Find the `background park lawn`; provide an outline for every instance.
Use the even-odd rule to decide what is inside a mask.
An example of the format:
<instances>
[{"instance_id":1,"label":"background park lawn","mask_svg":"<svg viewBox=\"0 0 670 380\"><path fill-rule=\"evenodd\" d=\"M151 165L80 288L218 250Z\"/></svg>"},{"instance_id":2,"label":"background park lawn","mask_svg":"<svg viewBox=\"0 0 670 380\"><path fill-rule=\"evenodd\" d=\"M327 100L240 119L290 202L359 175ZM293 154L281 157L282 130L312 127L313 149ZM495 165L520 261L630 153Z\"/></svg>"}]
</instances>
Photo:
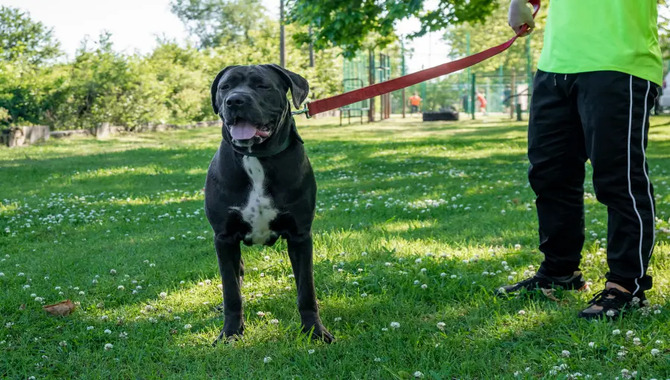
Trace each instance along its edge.
<instances>
[{"instance_id":1,"label":"background park lawn","mask_svg":"<svg viewBox=\"0 0 670 380\"><path fill-rule=\"evenodd\" d=\"M589 293L557 294L558 301L545 297L498 299L491 293L502 284L521 279L539 265L533 194L526 181L525 128L523 123L468 121L453 123L421 123L417 117L340 127L335 119L297 121L320 186L314 227L316 284L322 319L337 340L331 345L311 342L299 333L299 319L295 304L295 289L283 241L272 247L243 248L247 269L244 285L246 334L242 341L210 347L222 327L220 283L210 228L204 216L202 191L207 166L220 141L220 128L123 135L100 141L89 138L52 140L43 145L0 151L0 378L164 378L299 379L489 378L670 378L670 225L670 117L653 118L648 151L651 177L656 189L658 242L650 265L655 287L647 294L652 305L623 320L590 322L577 319L576 314L604 283L606 239L606 209L595 200L589 179L586 186L587 237L582 269L593 286ZM67 299L80 303L74 314L66 317L48 316L41 306Z\"/></svg>"}]
</instances>

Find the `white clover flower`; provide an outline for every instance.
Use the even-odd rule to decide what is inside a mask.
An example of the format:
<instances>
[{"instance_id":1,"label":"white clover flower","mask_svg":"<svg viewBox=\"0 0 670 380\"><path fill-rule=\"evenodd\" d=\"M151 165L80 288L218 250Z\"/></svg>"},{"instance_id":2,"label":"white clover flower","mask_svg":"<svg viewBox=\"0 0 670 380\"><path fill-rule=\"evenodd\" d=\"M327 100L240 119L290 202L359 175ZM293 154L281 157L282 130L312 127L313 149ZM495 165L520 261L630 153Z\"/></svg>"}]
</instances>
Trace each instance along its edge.
<instances>
[{"instance_id":1,"label":"white clover flower","mask_svg":"<svg viewBox=\"0 0 670 380\"><path fill-rule=\"evenodd\" d=\"M161 292L159 295L160 298L165 299L167 297L167 293L165 292Z\"/></svg>"},{"instance_id":2,"label":"white clover flower","mask_svg":"<svg viewBox=\"0 0 670 380\"><path fill-rule=\"evenodd\" d=\"M445 277L448 275L446 273L442 272L441 274L440 272L440 277Z\"/></svg>"},{"instance_id":3,"label":"white clover flower","mask_svg":"<svg viewBox=\"0 0 670 380\"><path fill-rule=\"evenodd\" d=\"M119 338L126 339L128 337L128 333L126 332L122 332L119 334Z\"/></svg>"},{"instance_id":4,"label":"white clover flower","mask_svg":"<svg viewBox=\"0 0 670 380\"><path fill-rule=\"evenodd\" d=\"M87 326L86 330L89 331L94 329L94 326Z\"/></svg>"},{"instance_id":5,"label":"white clover flower","mask_svg":"<svg viewBox=\"0 0 670 380\"><path fill-rule=\"evenodd\" d=\"M595 346L595 342L589 342L588 345L590 348L594 348Z\"/></svg>"},{"instance_id":6,"label":"white clover flower","mask_svg":"<svg viewBox=\"0 0 670 380\"><path fill-rule=\"evenodd\" d=\"M413 376L416 378L422 378L424 376L422 372L418 371L414 372Z\"/></svg>"},{"instance_id":7,"label":"white clover flower","mask_svg":"<svg viewBox=\"0 0 670 380\"><path fill-rule=\"evenodd\" d=\"M186 330L188 330L192 328L192 325L190 324L186 324L182 327Z\"/></svg>"},{"instance_id":8,"label":"white clover flower","mask_svg":"<svg viewBox=\"0 0 670 380\"><path fill-rule=\"evenodd\" d=\"M363 293L359 296L363 297L367 297L369 295L367 293Z\"/></svg>"},{"instance_id":9,"label":"white clover flower","mask_svg":"<svg viewBox=\"0 0 670 380\"><path fill-rule=\"evenodd\" d=\"M570 357L570 351L567 350L563 350L561 353L562 356L565 357Z\"/></svg>"},{"instance_id":10,"label":"white clover flower","mask_svg":"<svg viewBox=\"0 0 670 380\"><path fill-rule=\"evenodd\" d=\"M125 290L125 287L122 285L120 285L116 288L119 290Z\"/></svg>"},{"instance_id":11,"label":"white clover flower","mask_svg":"<svg viewBox=\"0 0 670 380\"><path fill-rule=\"evenodd\" d=\"M651 353L651 355L655 356L659 354L660 352L660 350L655 348L653 348L650 353Z\"/></svg>"},{"instance_id":12,"label":"white clover flower","mask_svg":"<svg viewBox=\"0 0 670 380\"><path fill-rule=\"evenodd\" d=\"M520 315L525 315L526 313L526 311L522 309L523 310L519 310L518 313Z\"/></svg>"},{"instance_id":13,"label":"white clover flower","mask_svg":"<svg viewBox=\"0 0 670 380\"><path fill-rule=\"evenodd\" d=\"M310 355L314 353L316 351L313 349L309 349L308 351L308 355L309 353Z\"/></svg>"},{"instance_id":14,"label":"white clover flower","mask_svg":"<svg viewBox=\"0 0 670 380\"><path fill-rule=\"evenodd\" d=\"M334 322L338 322L342 320L342 318L340 317L335 317L334 320Z\"/></svg>"},{"instance_id":15,"label":"white clover flower","mask_svg":"<svg viewBox=\"0 0 670 380\"><path fill-rule=\"evenodd\" d=\"M626 333L626 337L631 337L635 335L635 332L631 330L628 330Z\"/></svg>"},{"instance_id":16,"label":"white clover flower","mask_svg":"<svg viewBox=\"0 0 670 380\"><path fill-rule=\"evenodd\" d=\"M421 287L423 289L427 289L428 287L428 285L426 284L422 284Z\"/></svg>"},{"instance_id":17,"label":"white clover flower","mask_svg":"<svg viewBox=\"0 0 670 380\"><path fill-rule=\"evenodd\" d=\"M256 314L258 315L256 316L263 317L266 315L265 312L261 311L258 311Z\"/></svg>"},{"instance_id":18,"label":"white clover flower","mask_svg":"<svg viewBox=\"0 0 670 380\"><path fill-rule=\"evenodd\" d=\"M268 322L271 324L277 325L279 322L279 320L277 319L272 319Z\"/></svg>"},{"instance_id":19,"label":"white clover flower","mask_svg":"<svg viewBox=\"0 0 670 380\"><path fill-rule=\"evenodd\" d=\"M263 362L266 364L271 362L272 360L272 358L268 356L269 357L264 357Z\"/></svg>"},{"instance_id":20,"label":"white clover flower","mask_svg":"<svg viewBox=\"0 0 670 380\"><path fill-rule=\"evenodd\" d=\"M438 322L437 324L437 328L441 330L445 330L444 329L446 325L444 322Z\"/></svg>"},{"instance_id":21,"label":"white clover flower","mask_svg":"<svg viewBox=\"0 0 670 380\"><path fill-rule=\"evenodd\" d=\"M616 329L612 331L612 335L618 335L622 332L618 329Z\"/></svg>"},{"instance_id":22,"label":"white clover flower","mask_svg":"<svg viewBox=\"0 0 670 380\"><path fill-rule=\"evenodd\" d=\"M614 317L616 313L613 309L611 309L607 311L606 314L609 317Z\"/></svg>"},{"instance_id":23,"label":"white clover flower","mask_svg":"<svg viewBox=\"0 0 670 380\"><path fill-rule=\"evenodd\" d=\"M66 347L68 345L66 341L60 341L59 344L59 346L64 347Z\"/></svg>"},{"instance_id":24,"label":"white clover flower","mask_svg":"<svg viewBox=\"0 0 670 380\"><path fill-rule=\"evenodd\" d=\"M400 323L398 322L391 322L390 325L391 328L395 328L396 329L400 327Z\"/></svg>"},{"instance_id":25,"label":"white clover flower","mask_svg":"<svg viewBox=\"0 0 670 380\"><path fill-rule=\"evenodd\" d=\"M108 343L104 345L104 349L107 350L109 350L113 348L113 344L109 343Z\"/></svg>"},{"instance_id":26,"label":"white clover flower","mask_svg":"<svg viewBox=\"0 0 670 380\"><path fill-rule=\"evenodd\" d=\"M110 334L113 332L109 329L105 329L104 332L106 334Z\"/></svg>"},{"instance_id":27,"label":"white clover flower","mask_svg":"<svg viewBox=\"0 0 670 380\"><path fill-rule=\"evenodd\" d=\"M110 272L109 273L113 275L117 273L118 272L114 269L110 269Z\"/></svg>"},{"instance_id":28,"label":"white clover flower","mask_svg":"<svg viewBox=\"0 0 670 380\"><path fill-rule=\"evenodd\" d=\"M636 345L640 345L641 343L641 339L637 337L633 338L633 343Z\"/></svg>"}]
</instances>

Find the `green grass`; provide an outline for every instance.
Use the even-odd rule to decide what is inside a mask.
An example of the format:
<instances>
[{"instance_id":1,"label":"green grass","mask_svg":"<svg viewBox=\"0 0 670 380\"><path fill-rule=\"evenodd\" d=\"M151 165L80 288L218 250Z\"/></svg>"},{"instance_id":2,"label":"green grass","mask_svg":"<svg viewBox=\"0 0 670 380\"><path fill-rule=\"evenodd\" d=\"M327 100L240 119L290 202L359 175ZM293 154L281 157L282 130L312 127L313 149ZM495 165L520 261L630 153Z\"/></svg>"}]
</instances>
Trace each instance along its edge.
<instances>
[{"instance_id":1,"label":"green grass","mask_svg":"<svg viewBox=\"0 0 670 380\"><path fill-rule=\"evenodd\" d=\"M525 127L522 123L496 122L420 123L417 118L339 127L334 120L302 120L298 121L320 187L314 231L316 284L323 322L337 338L333 345L311 342L300 333L294 286L284 241L272 247L243 248L247 271L244 285L246 333L242 341L210 347L222 326L222 315L214 309L221 301L218 272L210 228L204 216L202 189L208 164L221 138L217 128L119 136L101 142L88 138L53 140L41 146L0 150L0 378L82 378L379 379L412 378L417 370L426 378L623 378L637 370L637 378L670 378L670 224L670 118L654 119L648 152L652 179L656 186L658 242L651 265L655 286L648 294L654 308L616 321L588 322L575 317L594 292L602 288L605 271L606 211L594 198L591 183L587 181L587 237L582 268L593 287L591 293L559 294L559 303L546 298L496 298L491 292L501 285L522 278L539 265L533 195L526 181ZM47 316L41 306L66 299L81 303L76 311L68 317Z\"/></svg>"}]
</instances>

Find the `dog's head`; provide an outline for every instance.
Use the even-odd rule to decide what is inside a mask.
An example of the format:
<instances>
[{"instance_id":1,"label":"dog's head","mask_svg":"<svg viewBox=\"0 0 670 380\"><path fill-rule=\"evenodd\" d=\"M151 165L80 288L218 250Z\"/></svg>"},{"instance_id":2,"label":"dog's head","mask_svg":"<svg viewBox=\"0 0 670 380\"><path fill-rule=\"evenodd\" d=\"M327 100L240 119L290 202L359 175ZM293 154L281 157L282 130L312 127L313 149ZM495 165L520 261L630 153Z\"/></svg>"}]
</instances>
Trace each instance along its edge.
<instances>
[{"instance_id":1,"label":"dog's head","mask_svg":"<svg viewBox=\"0 0 670 380\"><path fill-rule=\"evenodd\" d=\"M290 88L294 105L297 109L307 96L309 89L308 82L301 76L274 64L263 64L265 65L229 66L222 70L216 77L211 87L211 97L213 109L223 120L224 137L229 137L230 142L239 147L249 147L261 144L270 139L275 135L279 135L282 128L288 128L288 123L291 118L287 95Z\"/></svg>"}]
</instances>

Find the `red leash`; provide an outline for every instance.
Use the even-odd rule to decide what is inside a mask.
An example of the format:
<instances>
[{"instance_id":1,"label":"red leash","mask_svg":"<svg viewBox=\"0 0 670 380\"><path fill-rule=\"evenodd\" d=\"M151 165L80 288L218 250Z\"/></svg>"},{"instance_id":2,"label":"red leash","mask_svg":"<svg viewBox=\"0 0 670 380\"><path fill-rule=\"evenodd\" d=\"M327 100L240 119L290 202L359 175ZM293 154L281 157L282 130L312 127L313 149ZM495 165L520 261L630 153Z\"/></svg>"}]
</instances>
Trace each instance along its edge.
<instances>
[{"instance_id":1,"label":"red leash","mask_svg":"<svg viewBox=\"0 0 670 380\"><path fill-rule=\"evenodd\" d=\"M523 25L522 29L512 38L504 43L467 57L400 77L327 98L310 102L306 104L305 109L293 113L295 114L306 113L307 117L320 113L338 108L380 95L408 87L415 84L464 69L478 63L490 58L506 50L514 43L519 36L525 33L528 29L528 25ZM529 0L534 9L533 17L535 17L540 7L540 0Z\"/></svg>"}]
</instances>

